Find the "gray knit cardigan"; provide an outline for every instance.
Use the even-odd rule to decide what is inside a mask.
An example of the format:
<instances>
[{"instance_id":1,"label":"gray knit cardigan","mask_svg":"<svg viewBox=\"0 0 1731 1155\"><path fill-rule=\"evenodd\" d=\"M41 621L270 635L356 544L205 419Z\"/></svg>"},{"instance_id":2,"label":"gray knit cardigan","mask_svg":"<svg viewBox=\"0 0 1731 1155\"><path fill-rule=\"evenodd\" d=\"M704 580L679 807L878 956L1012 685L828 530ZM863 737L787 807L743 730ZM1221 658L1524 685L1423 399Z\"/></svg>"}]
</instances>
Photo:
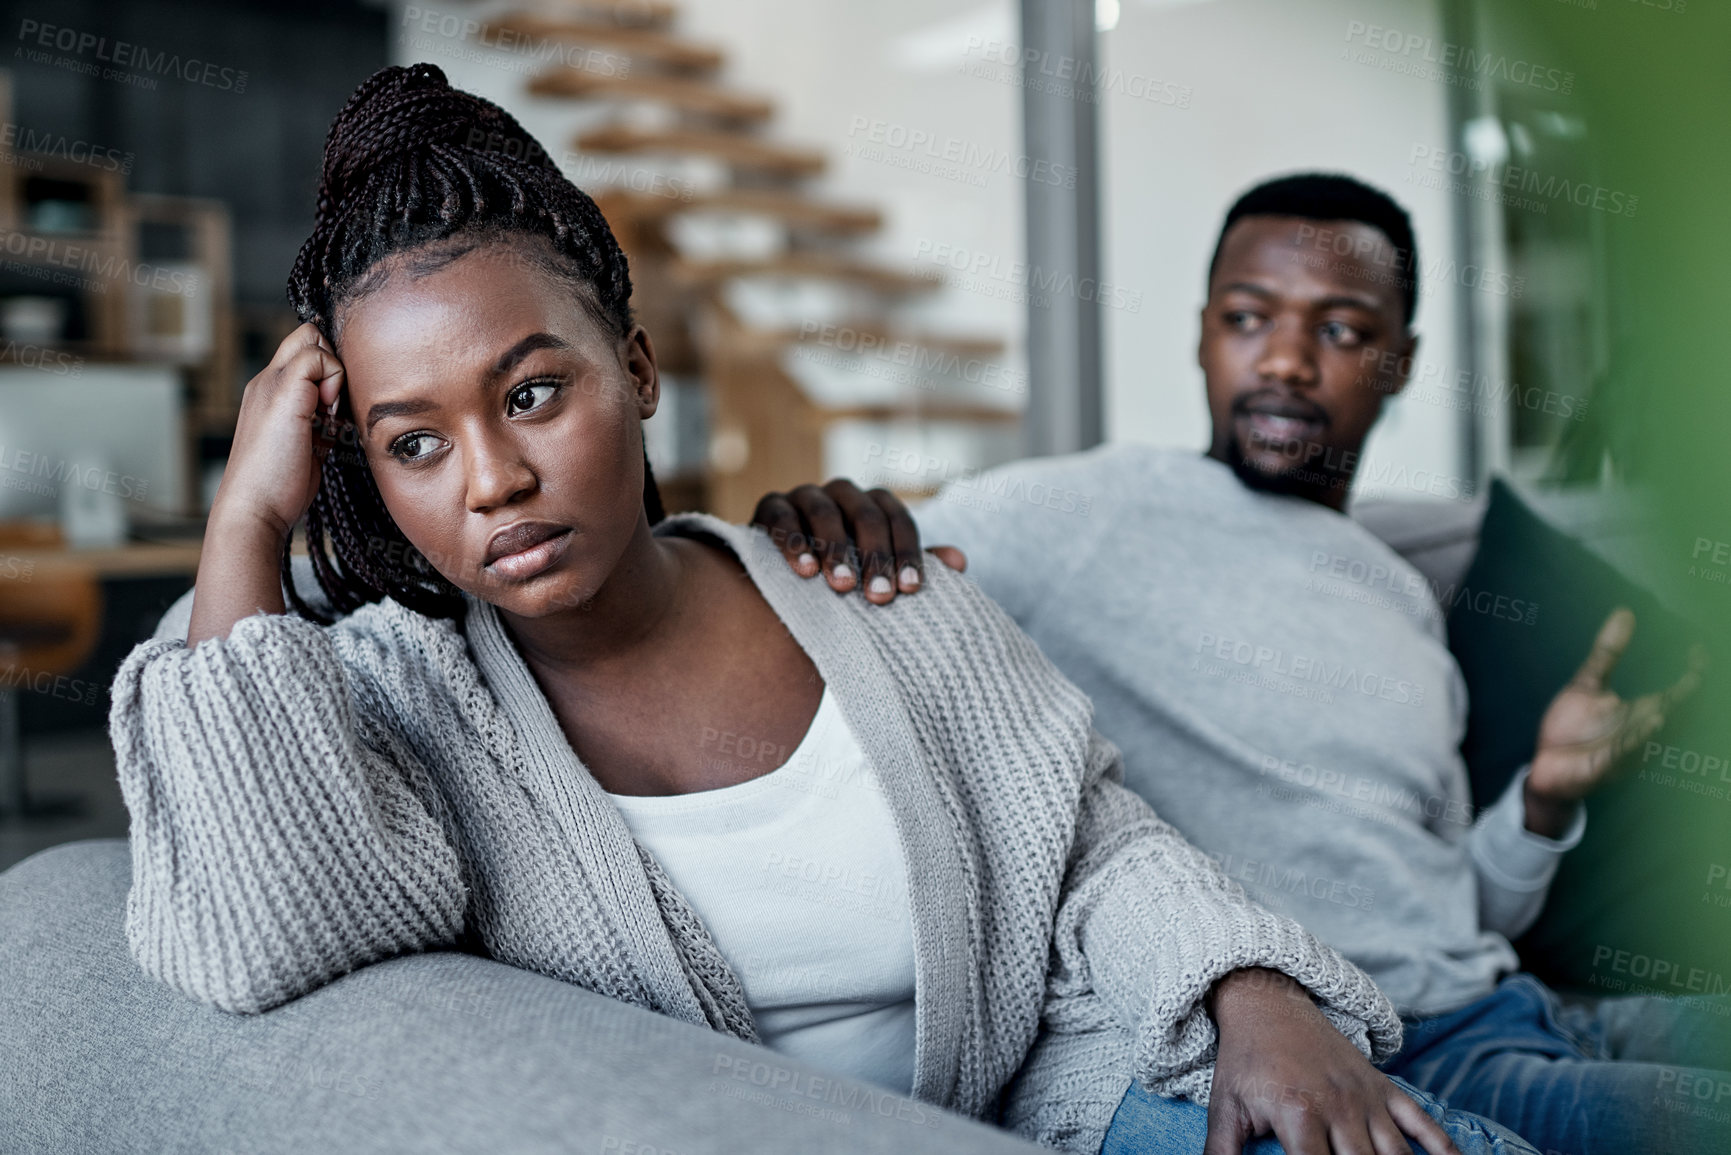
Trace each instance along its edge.
<instances>
[{"instance_id":1,"label":"gray knit cardigan","mask_svg":"<svg viewBox=\"0 0 1731 1155\"><path fill-rule=\"evenodd\" d=\"M129 947L145 972L231 1012L263 1012L376 959L454 945L747 1040L757 1036L738 981L700 921L580 761L492 606L470 597L463 622L428 618L387 599L324 628L293 615L255 615L194 648L161 636L136 646L116 678L109 724L130 821L133 880L125 917ZM1396 1011L1367 976L1290 920L1264 910L1122 784L1118 751L1092 731L1092 705L976 585L934 564L925 591L879 609L796 576L762 533L687 514L657 528L728 546L821 674L883 782L906 860L916 955L916 1099L1001 1123L1052 1147L1095 1151L1132 1076L1161 1094L1208 1098L1216 1032L1201 1002L1213 981L1239 966L1268 966L1294 976L1361 1051L1381 1060L1400 1046Z\"/></svg>"}]
</instances>

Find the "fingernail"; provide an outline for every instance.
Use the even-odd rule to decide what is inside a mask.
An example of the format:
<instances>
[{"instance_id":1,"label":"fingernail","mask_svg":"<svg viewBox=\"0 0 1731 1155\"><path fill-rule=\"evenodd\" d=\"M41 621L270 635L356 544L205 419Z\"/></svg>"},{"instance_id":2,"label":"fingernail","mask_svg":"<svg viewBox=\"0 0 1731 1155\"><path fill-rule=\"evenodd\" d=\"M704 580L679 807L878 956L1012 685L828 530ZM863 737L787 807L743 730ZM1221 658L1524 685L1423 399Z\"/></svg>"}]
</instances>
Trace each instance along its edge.
<instances>
[{"instance_id":1,"label":"fingernail","mask_svg":"<svg viewBox=\"0 0 1731 1155\"><path fill-rule=\"evenodd\" d=\"M869 585L869 592L875 595L884 595L892 592L892 584L886 576L878 575L872 579Z\"/></svg>"},{"instance_id":2,"label":"fingernail","mask_svg":"<svg viewBox=\"0 0 1731 1155\"><path fill-rule=\"evenodd\" d=\"M835 579L839 581L851 580L853 576L853 572L849 566L844 563L835 566L832 572Z\"/></svg>"},{"instance_id":3,"label":"fingernail","mask_svg":"<svg viewBox=\"0 0 1731 1155\"><path fill-rule=\"evenodd\" d=\"M336 414L340 401L340 397L332 402L328 408L329 414L333 416Z\"/></svg>"},{"instance_id":4,"label":"fingernail","mask_svg":"<svg viewBox=\"0 0 1731 1155\"><path fill-rule=\"evenodd\" d=\"M900 571L899 579L903 586L916 586L920 584L920 575L918 569L910 565L905 567Z\"/></svg>"},{"instance_id":5,"label":"fingernail","mask_svg":"<svg viewBox=\"0 0 1731 1155\"><path fill-rule=\"evenodd\" d=\"M813 554L807 552L799 554L796 563L801 570L809 569L816 566L816 560Z\"/></svg>"}]
</instances>

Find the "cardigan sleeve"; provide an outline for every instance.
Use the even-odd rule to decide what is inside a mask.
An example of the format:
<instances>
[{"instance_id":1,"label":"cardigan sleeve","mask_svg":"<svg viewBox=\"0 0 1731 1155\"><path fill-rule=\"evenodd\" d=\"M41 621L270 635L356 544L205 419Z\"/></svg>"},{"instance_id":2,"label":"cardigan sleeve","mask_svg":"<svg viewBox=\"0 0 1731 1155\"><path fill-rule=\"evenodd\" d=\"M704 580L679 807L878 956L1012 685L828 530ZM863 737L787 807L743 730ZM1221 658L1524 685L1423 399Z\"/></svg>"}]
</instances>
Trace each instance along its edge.
<instances>
[{"instance_id":1,"label":"cardigan sleeve","mask_svg":"<svg viewBox=\"0 0 1731 1155\"><path fill-rule=\"evenodd\" d=\"M1264 967L1284 972L1308 989L1326 1017L1375 1062L1398 1051L1403 1030L1395 1008L1369 977L1292 920L1257 905L1203 853L1123 785L1120 752L1096 732L1091 739L1076 834L1055 926L1054 995L1094 993L1122 1026L1134 1032L1135 1076L1153 1092L1207 1103L1217 1045L1216 1030L1203 1000L1216 980L1241 967Z\"/></svg>"},{"instance_id":2,"label":"cardigan sleeve","mask_svg":"<svg viewBox=\"0 0 1731 1155\"><path fill-rule=\"evenodd\" d=\"M376 691L341 659L336 632L294 616L258 614L236 623L226 638L206 640L193 649L172 636L143 642L131 652L116 676L109 722L122 791L131 816L132 883L124 921L129 948L144 971L194 997L230 1012L262 1013L369 962L403 952L454 944L461 935L467 892L456 853L428 805L433 796L422 764L383 718Z\"/></svg>"}]
</instances>

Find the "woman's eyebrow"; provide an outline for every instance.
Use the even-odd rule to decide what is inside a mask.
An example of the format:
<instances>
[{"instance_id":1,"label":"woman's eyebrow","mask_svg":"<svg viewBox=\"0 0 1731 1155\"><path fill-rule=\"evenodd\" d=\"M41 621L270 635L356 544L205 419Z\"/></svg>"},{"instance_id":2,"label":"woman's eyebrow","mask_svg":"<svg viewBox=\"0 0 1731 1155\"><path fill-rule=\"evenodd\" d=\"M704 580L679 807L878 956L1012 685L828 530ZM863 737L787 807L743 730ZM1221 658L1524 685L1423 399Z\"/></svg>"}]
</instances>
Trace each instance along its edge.
<instances>
[{"instance_id":1,"label":"woman's eyebrow","mask_svg":"<svg viewBox=\"0 0 1731 1155\"><path fill-rule=\"evenodd\" d=\"M489 371L489 377L496 377L508 373L530 353L543 349L569 350L572 346L562 338L547 332L536 332L525 337L518 341L500 356Z\"/></svg>"},{"instance_id":2,"label":"woman's eyebrow","mask_svg":"<svg viewBox=\"0 0 1731 1155\"><path fill-rule=\"evenodd\" d=\"M505 375L531 353L543 349L567 350L573 347L568 342L554 334L538 332L522 338L502 354L487 372L488 379ZM412 415L436 409L437 404L429 400L387 401L376 403L368 411L365 428L369 436L377 422L389 416Z\"/></svg>"},{"instance_id":3,"label":"woman's eyebrow","mask_svg":"<svg viewBox=\"0 0 1731 1155\"><path fill-rule=\"evenodd\" d=\"M369 437L377 422L386 417L401 415L412 415L437 408L436 404L429 400L406 400L402 401L387 401L374 404L368 411L365 428L366 434Z\"/></svg>"}]
</instances>

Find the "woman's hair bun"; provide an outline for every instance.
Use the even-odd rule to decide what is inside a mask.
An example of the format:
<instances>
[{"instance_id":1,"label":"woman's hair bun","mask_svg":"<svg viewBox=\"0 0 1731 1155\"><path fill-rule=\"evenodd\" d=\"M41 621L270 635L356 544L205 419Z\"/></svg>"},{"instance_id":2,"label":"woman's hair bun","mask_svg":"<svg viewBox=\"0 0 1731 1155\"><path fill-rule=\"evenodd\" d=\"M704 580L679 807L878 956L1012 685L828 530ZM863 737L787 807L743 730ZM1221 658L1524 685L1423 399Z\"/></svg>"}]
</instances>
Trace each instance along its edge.
<instances>
[{"instance_id":1,"label":"woman's hair bun","mask_svg":"<svg viewBox=\"0 0 1731 1155\"><path fill-rule=\"evenodd\" d=\"M500 160L515 160L557 172L557 168L531 135L509 114L496 105L473 94L451 87L442 69L428 62L390 67L378 71L359 86L332 123L325 144L318 199L319 214L331 213L373 176L388 172L394 161L425 150L486 151L500 154Z\"/></svg>"}]
</instances>

